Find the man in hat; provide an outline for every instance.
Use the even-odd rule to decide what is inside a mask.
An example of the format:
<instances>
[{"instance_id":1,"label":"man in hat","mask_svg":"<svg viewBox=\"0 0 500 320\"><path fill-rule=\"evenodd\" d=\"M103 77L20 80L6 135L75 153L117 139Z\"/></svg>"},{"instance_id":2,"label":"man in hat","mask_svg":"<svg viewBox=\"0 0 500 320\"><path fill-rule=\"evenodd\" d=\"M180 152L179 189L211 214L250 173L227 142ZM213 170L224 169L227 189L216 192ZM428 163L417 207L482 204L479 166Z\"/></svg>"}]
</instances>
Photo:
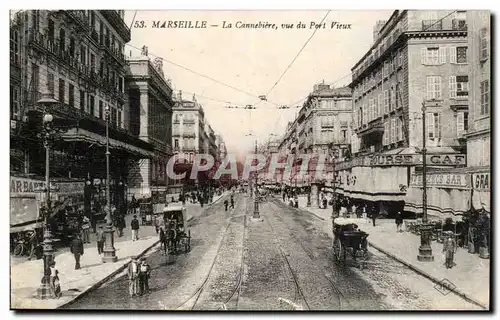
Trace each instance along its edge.
<instances>
[{"instance_id":1,"label":"man in hat","mask_svg":"<svg viewBox=\"0 0 500 320\"><path fill-rule=\"evenodd\" d=\"M104 233L103 226L99 226L97 233L97 247L99 256L102 252L103 254L104 240Z\"/></svg>"},{"instance_id":2,"label":"man in hat","mask_svg":"<svg viewBox=\"0 0 500 320\"><path fill-rule=\"evenodd\" d=\"M137 215L134 215L132 220L131 222L132 236L132 240L134 241L138 240L139 226L139 222L137 218Z\"/></svg>"},{"instance_id":3,"label":"man in hat","mask_svg":"<svg viewBox=\"0 0 500 320\"><path fill-rule=\"evenodd\" d=\"M151 271L151 269L145 258L143 257L140 264L139 265L139 295L143 295L144 294L149 293L149 279Z\"/></svg>"},{"instance_id":4,"label":"man in hat","mask_svg":"<svg viewBox=\"0 0 500 320\"><path fill-rule=\"evenodd\" d=\"M72 242L70 248L71 253L74 255L75 261L75 270L81 269L80 268L80 258L84 253L84 245L83 241L82 241L79 233L77 233L75 238Z\"/></svg>"},{"instance_id":5,"label":"man in hat","mask_svg":"<svg viewBox=\"0 0 500 320\"><path fill-rule=\"evenodd\" d=\"M454 259L454 254L456 251L456 242L454 238L454 234L453 231L446 231L445 234L445 239L443 245L443 251L445 254L445 264L447 269L452 268L454 263L453 261Z\"/></svg>"},{"instance_id":6,"label":"man in hat","mask_svg":"<svg viewBox=\"0 0 500 320\"><path fill-rule=\"evenodd\" d=\"M127 274L128 274L129 286L129 295L132 297L137 295L138 293L138 286L139 276L138 278L139 272L139 267L138 262L136 257L132 257L132 260L128 267Z\"/></svg>"}]
</instances>

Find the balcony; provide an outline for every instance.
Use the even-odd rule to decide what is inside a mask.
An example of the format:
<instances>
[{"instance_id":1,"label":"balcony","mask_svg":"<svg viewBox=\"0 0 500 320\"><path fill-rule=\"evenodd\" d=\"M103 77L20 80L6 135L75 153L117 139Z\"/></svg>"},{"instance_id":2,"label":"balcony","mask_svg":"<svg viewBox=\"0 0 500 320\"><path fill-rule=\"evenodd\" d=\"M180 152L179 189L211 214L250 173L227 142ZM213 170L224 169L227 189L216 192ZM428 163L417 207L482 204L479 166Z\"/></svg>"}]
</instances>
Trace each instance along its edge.
<instances>
[{"instance_id":1,"label":"balcony","mask_svg":"<svg viewBox=\"0 0 500 320\"><path fill-rule=\"evenodd\" d=\"M19 64L14 62L12 58L11 60L10 67L10 78L13 80L21 81L21 68Z\"/></svg>"},{"instance_id":2,"label":"balcony","mask_svg":"<svg viewBox=\"0 0 500 320\"><path fill-rule=\"evenodd\" d=\"M195 138L196 136L195 132L184 132L183 131L182 136L185 137Z\"/></svg>"},{"instance_id":3,"label":"balcony","mask_svg":"<svg viewBox=\"0 0 500 320\"><path fill-rule=\"evenodd\" d=\"M195 120L193 119L184 119L183 122L185 124L194 124L195 122Z\"/></svg>"},{"instance_id":4,"label":"balcony","mask_svg":"<svg viewBox=\"0 0 500 320\"><path fill-rule=\"evenodd\" d=\"M103 16L111 25L118 33L125 43L128 43L131 39L131 32L129 28L121 17L117 10L99 10L99 11Z\"/></svg>"},{"instance_id":5,"label":"balcony","mask_svg":"<svg viewBox=\"0 0 500 320\"><path fill-rule=\"evenodd\" d=\"M422 23L422 31L434 31L443 30L443 25L442 20L437 20L431 19L433 20L423 20Z\"/></svg>"},{"instance_id":6,"label":"balcony","mask_svg":"<svg viewBox=\"0 0 500 320\"><path fill-rule=\"evenodd\" d=\"M181 135L180 131L173 131L172 134L173 137L180 137Z\"/></svg>"},{"instance_id":7,"label":"balcony","mask_svg":"<svg viewBox=\"0 0 500 320\"><path fill-rule=\"evenodd\" d=\"M68 17L69 17L74 21L77 26L81 28L81 30L85 31L89 31L90 29L90 24L89 24L87 15L86 15L84 10L64 10Z\"/></svg>"}]
</instances>

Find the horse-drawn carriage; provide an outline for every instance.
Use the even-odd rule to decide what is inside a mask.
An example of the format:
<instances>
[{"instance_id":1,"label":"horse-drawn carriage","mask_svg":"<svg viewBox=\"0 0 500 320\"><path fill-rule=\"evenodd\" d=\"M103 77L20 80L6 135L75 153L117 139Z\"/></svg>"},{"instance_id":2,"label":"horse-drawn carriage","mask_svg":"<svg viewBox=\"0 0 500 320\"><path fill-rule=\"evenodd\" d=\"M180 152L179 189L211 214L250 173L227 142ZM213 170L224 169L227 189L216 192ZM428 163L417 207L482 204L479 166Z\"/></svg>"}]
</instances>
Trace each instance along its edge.
<instances>
[{"instance_id":1,"label":"horse-drawn carriage","mask_svg":"<svg viewBox=\"0 0 500 320\"><path fill-rule=\"evenodd\" d=\"M176 253L179 246L185 254L191 250L190 243L191 238L190 231L187 227L187 213L186 209L182 206L166 206L163 211L163 223L165 227L166 249L166 254Z\"/></svg>"},{"instance_id":2,"label":"horse-drawn carriage","mask_svg":"<svg viewBox=\"0 0 500 320\"><path fill-rule=\"evenodd\" d=\"M341 218L335 218L333 221L333 244L334 258L338 263L345 264L348 253L356 263L357 258L361 258L362 262L364 262L368 256L367 241L368 234L365 232L358 229L357 222L355 219ZM360 264L362 267L363 263Z\"/></svg>"}]
</instances>

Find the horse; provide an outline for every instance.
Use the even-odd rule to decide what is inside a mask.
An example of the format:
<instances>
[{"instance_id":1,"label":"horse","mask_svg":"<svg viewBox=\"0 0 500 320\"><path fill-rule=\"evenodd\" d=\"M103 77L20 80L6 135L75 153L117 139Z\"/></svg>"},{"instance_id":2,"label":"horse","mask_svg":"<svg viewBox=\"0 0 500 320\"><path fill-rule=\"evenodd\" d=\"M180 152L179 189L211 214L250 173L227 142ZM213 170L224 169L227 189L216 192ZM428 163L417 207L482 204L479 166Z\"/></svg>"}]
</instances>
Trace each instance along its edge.
<instances>
[{"instance_id":1,"label":"horse","mask_svg":"<svg viewBox=\"0 0 500 320\"><path fill-rule=\"evenodd\" d=\"M167 253L167 248L171 251L176 252L177 244L177 234L176 229L169 226L167 226L163 240L163 246L165 254Z\"/></svg>"}]
</instances>

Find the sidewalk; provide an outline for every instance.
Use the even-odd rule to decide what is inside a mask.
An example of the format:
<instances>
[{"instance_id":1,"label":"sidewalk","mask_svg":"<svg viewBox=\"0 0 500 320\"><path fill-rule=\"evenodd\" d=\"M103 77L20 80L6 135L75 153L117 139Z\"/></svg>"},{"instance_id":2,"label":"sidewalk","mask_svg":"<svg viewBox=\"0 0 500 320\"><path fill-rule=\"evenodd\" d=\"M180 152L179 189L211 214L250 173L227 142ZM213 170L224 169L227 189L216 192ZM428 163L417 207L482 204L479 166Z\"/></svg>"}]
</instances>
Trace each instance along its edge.
<instances>
[{"instance_id":1,"label":"sidewalk","mask_svg":"<svg viewBox=\"0 0 500 320\"><path fill-rule=\"evenodd\" d=\"M432 241L432 247L434 258L434 262L421 262L417 260L418 250L420 243L420 236L407 232L397 233L394 219L382 219L375 221L377 226L373 227L372 222L359 219L359 228L369 234L368 241L371 246L406 265L413 270L435 282L441 282L444 278L450 282L449 287L458 294L486 308L489 307L490 260L481 258L476 254L469 254L465 248L458 248L454 260L456 264L451 270L444 267L445 259L442 250L443 245ZM306 210L325 221L324 231L332 237L331 216L331 209L307 208L307 197L299 197L299 209Z\"/></svg>"},{"instance_id":2,"label":"sidewalk","mask_svg":"<svg viewBox=\"0 0 500 320\"><path fill-rule=\"evenodd\" d=\"M81 270L74 270L75 260L67 247L56 252L55 260L60 274L60 283L62 291L62 297L58 299L38 300L36 296L43 272L43 260L24 261L10 266L11 294L11 308L20 309L55 309L73 300L91 289L100 285L115 275L124 270L130 261L132 256L142 256L159 242L154 226L140 226L139 241L131 241L131 235L130 222L133 215L129 214L126 218L126 226L123 237L117 237L115 232L115 247L118 261L114 263L102 263L102 257L97 254L95 235L91 233L91 244L86 244L84 254L81 259ZM215 197L213 202L201 208L200 204L186 204L188 219L200 215L204 209L208 208L222 198L225 194Z\"/></svg>"}]
</instances>

